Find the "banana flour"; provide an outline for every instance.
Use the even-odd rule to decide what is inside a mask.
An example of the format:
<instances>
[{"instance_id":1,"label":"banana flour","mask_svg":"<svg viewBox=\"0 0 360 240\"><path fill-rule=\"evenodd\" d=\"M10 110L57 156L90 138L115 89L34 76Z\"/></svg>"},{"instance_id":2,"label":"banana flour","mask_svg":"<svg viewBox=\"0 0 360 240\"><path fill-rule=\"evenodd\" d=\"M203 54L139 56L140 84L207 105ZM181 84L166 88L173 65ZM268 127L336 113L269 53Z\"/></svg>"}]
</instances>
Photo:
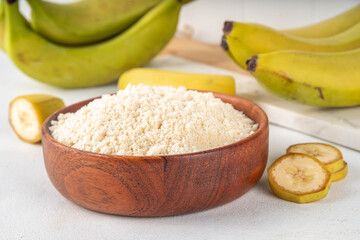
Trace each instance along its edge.
<instances>
[{"instance_id":1,"label":"banana flour","mask_svg":"<svg viewBox=\"0 0 360 240\"><path fill-rule=\"evenodd\" d=\"M135 86L129 85L123 90L119 90L115 95L105 95L91 102L74 113L60 114L57 120L52 122L49 129L54 139L65 145L75 148L92 152L116 155L126 155L139 156L179 154L202 151L227 145L243 139L256 131L258 125L241 112L233 108L231 104L225 103L214 97L212 93L203 93L187 90L182 87L178 88L159 86L153 87L142 85Z\"/></svg>"}]
</instances>

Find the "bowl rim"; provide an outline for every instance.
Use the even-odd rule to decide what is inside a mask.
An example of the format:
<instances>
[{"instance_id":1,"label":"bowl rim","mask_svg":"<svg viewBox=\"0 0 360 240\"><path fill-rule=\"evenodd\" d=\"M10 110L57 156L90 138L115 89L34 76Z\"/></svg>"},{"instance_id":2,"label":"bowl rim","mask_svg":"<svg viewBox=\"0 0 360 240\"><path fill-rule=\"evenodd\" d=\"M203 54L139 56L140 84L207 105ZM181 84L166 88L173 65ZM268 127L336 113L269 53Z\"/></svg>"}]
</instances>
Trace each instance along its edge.
<instances>
[{"instance_id":1,"label":"bowl rim","mask_svg":"<svg viewBox=\"0 0 360 240\"><path fill-rule=\"evenodd\" d=\"M64 114L70 111L64 111L76 105L82 105L79 109L89 103L96 99L100 99L103 95L76 102L72 104L60 109L49 116L44 122L41 129L42 139L45 138L50 141L58 147L64 148L68 151L75 151L77 154L90 155L97 158L112 158L121 160L125 159L140 160L145 158L149 160L153 160L161 158L176 157L185 157L190 156L201 155L219 151L219 150L232 148L236 146L244 144L256 138L269 128L269 122L268 117L264 110L259 106L255 103L247 99L234 95L216 92L208 91L203 91L195 90L204 93L213 93L215 98L221 99L222 96L228 97L235 98L240 101L250 103L252 106L257 108L257 109L263 117L261 123L254 120L247 115L246 116L259 125L258 129L247 137L235 142L224 146L201 151L188 153L179 154L159 155L142 156L136 155L116 155L92 152L71 147L70 147L59 142L52 137L49 128L51 124L52 118L57 119L57 116L62 113ZM230 103L236 110L241 111L237 109ZM42 143L42 149L44 146ZM116 93L112 93L111 95Z\"/></svg>"}]
</instances>

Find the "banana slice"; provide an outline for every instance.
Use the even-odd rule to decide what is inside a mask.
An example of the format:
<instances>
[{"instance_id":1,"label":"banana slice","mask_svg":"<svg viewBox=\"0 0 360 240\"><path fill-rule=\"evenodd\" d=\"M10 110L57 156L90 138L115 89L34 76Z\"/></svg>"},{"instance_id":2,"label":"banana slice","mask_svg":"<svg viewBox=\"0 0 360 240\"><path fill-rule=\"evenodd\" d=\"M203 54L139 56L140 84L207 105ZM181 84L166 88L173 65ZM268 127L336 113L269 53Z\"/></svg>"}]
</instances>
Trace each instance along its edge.
<instances>
[{"instance_id":1,"label":"banana slice","mask_svg":"<svg viewBox=\"0 0 360 240\"><path fill-rule=\"evenodd\" d=\"M338 171L344 167L344 163L343 158L341 151L337 148L331 145L322 143L302 143L300 144L296 144L289 147L286 152L289 153L301 153L308 154L316 158L325 164L326 168L332 173Z\"/></svg>"},{"instance_id":2,"label":"banana slice","mask_svg":"<svg viewBox=\"0 0 360 240\"><path fill-rule=\"evenodd\" d=\"M331 175L324 165L324 164L314 157L306 154L298 153L289 153L277 159L267 170L270 186L275 195L285 200L300 203L306 203L318 200L326 196L329 190L331 183Z\"/></svg>"},{"instance_id":3,"label":"banana slice","mask_svg":"<svg viewBox=\"0 0 360 240\"><path fill-rule=\"evenodd\" d=\"M344 167L338 171L333 173L332 174L331 179L332 177L332 182L338 181L341 180L346 177L348 171L348 167L347 162L343 161L344 163Z\"/></svg>"},{"instance_id":4,"label":"banana slice","mask_svg":"<svg viewBox=\"0 0 360 240\"><path fill-rule=\"evenodd\" d=\"M49 115L61 108L65 106L63 101L59 98L53 96L42 94L34 94L28 95L20 96L16 98L10 103L9 112L9 121L12 128L19 138L27 142L31 143L35 143L41 141L41 128L43 123Z\"/></svg>"}]
</instances>

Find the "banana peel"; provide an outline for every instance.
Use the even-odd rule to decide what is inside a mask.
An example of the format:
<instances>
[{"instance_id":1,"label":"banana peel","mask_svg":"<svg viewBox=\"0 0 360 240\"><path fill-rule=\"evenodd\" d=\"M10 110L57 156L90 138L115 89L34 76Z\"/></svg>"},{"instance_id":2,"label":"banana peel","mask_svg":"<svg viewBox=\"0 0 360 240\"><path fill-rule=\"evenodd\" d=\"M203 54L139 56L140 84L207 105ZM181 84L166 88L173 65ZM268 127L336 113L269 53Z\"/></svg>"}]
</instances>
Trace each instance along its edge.
<instances>
[{"instance_id":1,"label":"banana peel","mask_svg":"<svg viewBox=\"0 0 360 240\"><path fill-rule=\"evenodd\" d=\"M41 141L41 129L42 125L46 118L56 111L64 107L65 105L63 101L59 98L50 95L42 94L33 94L29 95L25 95L17 97L11 101L9 108L9 121L12 128L18 137L22 140L31 143L35 143Z\"/></svg>"}]
</instances>

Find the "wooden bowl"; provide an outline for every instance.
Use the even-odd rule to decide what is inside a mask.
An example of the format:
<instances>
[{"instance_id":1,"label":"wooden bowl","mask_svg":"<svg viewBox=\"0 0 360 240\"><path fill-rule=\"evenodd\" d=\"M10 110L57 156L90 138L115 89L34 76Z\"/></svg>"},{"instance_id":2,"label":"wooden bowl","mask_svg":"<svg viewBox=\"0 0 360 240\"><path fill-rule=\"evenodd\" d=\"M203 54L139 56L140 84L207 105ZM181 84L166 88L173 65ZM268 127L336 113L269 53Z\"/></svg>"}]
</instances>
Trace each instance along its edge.
<instances>
[{"instance_id":1,"label":"wooden bowl","mask_svg":"<svg viewBox=\"0 0 360 240\"><path fill-rule=\"evenodd\" d=\"M64 108L50 116L45 122L42 129L42 142L45 165L49 178L57 190L66 198L88 209L106 213L130 216L167 216L195 212L215 207L234 200L245 193L258 182L265 168L268 156L268 118L262 109L248 100L226 94L214 93L215 97L220 98L224 102L230 103L237 109L242 111L260 125L255 133L240 141L223 147L200 152L177 155L155 156L128 156L108 155L89 152L65 146L53 139L48 129L52 120L56 120L59 113L74 112L94 99L79 102Z\"/></svg>"}]
</instances>

